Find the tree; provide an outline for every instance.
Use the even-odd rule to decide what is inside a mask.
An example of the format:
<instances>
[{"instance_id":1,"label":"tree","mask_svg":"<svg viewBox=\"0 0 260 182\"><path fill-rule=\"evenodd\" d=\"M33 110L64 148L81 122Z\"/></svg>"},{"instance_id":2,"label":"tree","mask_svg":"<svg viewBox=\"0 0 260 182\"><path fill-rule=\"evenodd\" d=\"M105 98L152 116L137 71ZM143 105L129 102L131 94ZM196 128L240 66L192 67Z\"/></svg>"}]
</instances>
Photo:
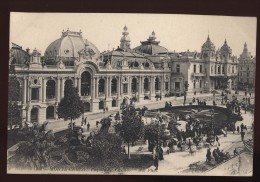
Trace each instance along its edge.
<instances>
[{"instance_id":1,"label":"tree","mask_svg":"<svg viewBox=\"0 0 260 182\"><path fill-rule=\"evenodd\" d=\"M94 165L96 165L101 166L104 171L118 170L122 167L123 161L122 162L123 156L123 155L121 151L122 139L118 136L117 135L104 132L97 133L99 134L94 135L92 142L92 151L90 155L90 158Z\"/></svg>"},{"instance_id":2,"label":"tree","mask_svg":"<svg viewBox=\"0 0 260 182\"><path fill-rule=\"evenodd\" d=\"M10 159L9 163L14 163L15 167L26 169L26 168L31 169L42 170L40 169L48 168L50 165L50 161L49 154L55 147L53 143L54 139L54 136L51 130L47 132L46 131L46 127L48 123L45 123L41 125L37 124L39 123L34 123L33 127L28 127L25 123L25 127L19 129L17 136L18 137L20 141L17 145L18 145L18 149L16 150L15 155L14 157Z\"/></svg>"},{"instance_id":3,"label":"tree","mask_svg":"<svg viewBox=\"0 0 260 182\"><path fill-rule=\"evenodd\" d=\"M83 102L80 99L77 88L73 87L73 86L72 82L66 82L64 92L65 93L64 96L60 102L58 106L57 112L59 118L64 118L64 120L66 120L70 119L71 123L70 123L72 131L73 131L73 125L72 121L80 117L84 112Z\"/></svg>"},{"instance_id":4,"label":"tree","mask_svg":"<svg viewBox=\"0 0 260 182\"><path fill-rule=\"evenodd\" d=\"M122 109L122 122L120 128L120 135L128 145L128 157L130 160L130 153L129 148L130 142L134 142L138 140L143 134L144 124L142 121L141 116L136 113L136 110L134 106L132 105L128 105Z\"/></svg>"},{"instance_id":5,"label":"tree","mask_svg":"<svg viewBox=\"0 0 260 182\"><path fill-rule=\"evenodd\" d=\"M11 133L12 131L13 125L16 124L20 123L21 119L20 112L20 108L18 104L18 103L20 100L20 86L16 76L14 65L10 65L9 73L8 92L8 124L10 128Z\"/></svg>"}]
</instances>

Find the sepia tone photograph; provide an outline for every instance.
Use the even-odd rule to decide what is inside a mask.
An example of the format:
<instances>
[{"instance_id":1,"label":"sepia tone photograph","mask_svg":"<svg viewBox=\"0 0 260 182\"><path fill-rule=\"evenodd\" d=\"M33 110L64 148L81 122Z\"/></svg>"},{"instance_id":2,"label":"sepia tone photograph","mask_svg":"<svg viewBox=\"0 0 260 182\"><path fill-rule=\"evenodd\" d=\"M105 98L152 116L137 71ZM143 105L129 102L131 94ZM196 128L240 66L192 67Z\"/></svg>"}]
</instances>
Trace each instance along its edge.
<instances>
[{"instance_id":1,"label":"sepia tone photograph","mask_svg":"<svg viewBox=\"0 0 260 182\"><path fill-rule=\"evenodd\" d=\"M256 50L256 37L257 17L252 17L168 14L84 13L30 13L10 12L9 70L8 89L7 158L7 174L66 174L155 175L225 176L253 176L253 162Z\"/></svg>"}]
</instances>

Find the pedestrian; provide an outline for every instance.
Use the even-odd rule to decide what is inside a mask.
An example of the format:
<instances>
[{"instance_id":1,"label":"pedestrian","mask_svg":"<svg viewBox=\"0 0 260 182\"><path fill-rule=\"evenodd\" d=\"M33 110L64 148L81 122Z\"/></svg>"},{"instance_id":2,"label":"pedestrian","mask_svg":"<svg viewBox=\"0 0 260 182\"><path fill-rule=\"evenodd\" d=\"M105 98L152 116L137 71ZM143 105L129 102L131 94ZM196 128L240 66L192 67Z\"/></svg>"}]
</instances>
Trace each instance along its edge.
<instances>
[{"instance_id":1,"label":"pedestrian","mask_svg":"<svg viewBox=\"0 0 260 182\"><path fill-rule=\"evenodd\" d=\"M103 113L105 113L106 109L105 111L105 106L103 109Z\"/></svg>"},{"instance_id":2,"label":"pedestrian","mask_svg":"<svg viewBox=\"0 0 260 182\"><path fill-rule=\"evenodd\" d=\"M106 112L108 112L108 107L106 107Z\"/></svg>"},{"instance_id":3,"label":"pedestrian","mask_svg":"<svg viewBox=\"0 0 260 182\"><path fill-rule=\"evenodd\" d=\"M96 121L96 127L98 127L99 121Z\"/></svg>"},{"instance_id":4,"label":"pedestrian","mask_svg":"<svg viewBox=\"0 0 260 182\"><path fill-rule=\"evenodd\" d=\"M216 138L217 146L220 146L219 139L217 135L216 134Z\"/></svg>"},{"instance_id":5,"label":"pedestrian","mask_svg":"<svg viewBox=\"0 0 260 182\"><path fill-rule=\"evenodd\" d=\"M240 126L240 128L241 132L242 132L244 128L244 124L242 123Z\"/></svg>"},{"instance_id":6,"label":"pedestrian","mask_svg":"<svg viewBox=\"0 0 260 182\"><path fill-rule=\"evenodd\" d=\"M90 123L88 121L87 128L88 133L90 128Z\"/></svg>"},{"instance_id":7,"label":"pedestrian","mask_svg":"<svg viewBox=\"0 0 260 182\"><path fill-rule=\"evenodd\" d=\"M188 144L188 150L189 148L191 152L192 149L191 148L192 144L190 138Z\"/></svg>"},{"instance_id":8,"label":"pedestrian","mask_svg":"<svg viewBox=\"0 0 260 182\"><path fill-rule=\"evenodd\" d=\"M244 128L247 132L247 126L245 124Z\"/></svg>"},{"instance_id":9,"label":"pedestrian","mask_svg":"<svg viewBox=\"0 0 260 182\"><path fill-rule=\"evenodd\" d=\"M162 98L162 96L160 96L160 101Z\"/></svg>"},{"instance_id":10,"label":"pedestrian","mask_svg":"<svg viewBox=\"0 0 260 182\"><path fill-rule=\"evenodd\" d=\"M211 160L211 151L210 150L212 149L208 148L207 150L206 157L206 162L210 162Z\"/></svg>"},{"instance_id":11,"label":"pedestrian","mask_svg":"<svg viewBox=\"0 0 260 182\"><path fill-rule=\"evenodd\" d=\"M241 127L237 126L237 131L239 135L240 132L240 128Z\"/></svg>"},{"instance_id":12,"label":"pedestrian","mask_svg":"<svg viewBox=\"0 0 260 182\"><path fill-rule=\"evenodd\" d=\"M87 116L84 121L85 126L87 122Z\"/></svg>"},{"instance_id":13,"label":"pedestrian","mask_svg":"<svg viewBox=\"0 0 260 182\"><path fill-rule=\"evenodd\" d=\"M241 139L243 142L245 133L242 129L241 131Z\"/></svg>"}]
</instances>

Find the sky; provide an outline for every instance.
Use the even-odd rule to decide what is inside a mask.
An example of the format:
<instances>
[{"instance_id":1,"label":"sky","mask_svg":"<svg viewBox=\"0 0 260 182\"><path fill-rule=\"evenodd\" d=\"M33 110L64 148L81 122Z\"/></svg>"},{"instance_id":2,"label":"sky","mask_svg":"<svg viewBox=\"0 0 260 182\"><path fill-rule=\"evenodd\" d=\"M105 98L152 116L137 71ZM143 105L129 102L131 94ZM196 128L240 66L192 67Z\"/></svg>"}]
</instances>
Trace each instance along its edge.
<instances>
[{"instance_id":1,"label":"sky","mask_svg":"<svg viewBox=\"0 0 260 182\"><path fill-rule=\"evenodd\" d=\"M165 47L170 51L174 51L178 52L190 50L200 52L202 44L206 41L208 34L211 40L214 44L216 48L220 48L224 44L225 37L232 50L232 54L238 56L242 53L244 44L246 41L249 51L254 56L256 51L256 28L257 19L253 17L215 16L195 15L154 14L140 14L98 13L24 13L12 12L10 18L10 42L20 45L23 49L30 48L31 50L36 48L43 54L50 43L61 37L62 31L68 29L72 31L82 31L82 35L97 46L100 52L106 50L110 50L119 46L122 35L123 27L127 25L131 43L131 49L140 45L140 41L145 41L154 30L158 41L160 41L160 45Z\"/></svg>"}]
</instances>

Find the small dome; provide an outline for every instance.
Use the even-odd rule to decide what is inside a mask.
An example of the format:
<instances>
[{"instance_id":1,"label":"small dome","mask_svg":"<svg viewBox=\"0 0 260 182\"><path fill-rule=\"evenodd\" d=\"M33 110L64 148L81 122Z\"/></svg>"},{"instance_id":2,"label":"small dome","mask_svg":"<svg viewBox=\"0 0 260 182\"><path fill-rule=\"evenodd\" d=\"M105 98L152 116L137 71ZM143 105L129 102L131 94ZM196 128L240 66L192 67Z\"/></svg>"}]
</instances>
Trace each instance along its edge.
<instances>
[{"instance_id":1,"label":"small dome","mask_svg":"<svg viewBox=\"0 0 260 182\"><path fill-rule=\"evenodd\" d=\"M135 49L134 47L134 50L139 52L151 55L155 55L160 53L164 53L168 52L168 49L164 47L159 45L160 41L157 41L155 40L156 38L154 30L152 33L147 40L148 41L142 41L140 46L136 47Z\"/></svg>"},{"instance_id":2,"label":"small dome","mask_svg":"<svg viewBox=\"0 0 260 182\"><path fill-rule=\"evenodd\" d=\"M87 48L88 50L91 49L96 54L92 55L95 57L99 57L100 53L95 45L89 41L85 39L83 39L81 31L79 32L74 32L67 30L66 32L62 32L62 37L52 42L47 48L44 54L45 59L55 59L56 57L67 58L79 58L79 52Z\"/></svg>"},{"instance_id":3,"label":"small dome","mask_svg":"<svg viewBox=\"0 0 260 182\"><path fill-rule=\"evenodd\" d=\"M23 50L22 51L22 47L15 44L12 44L12 46L10 50L10 64L24 64L28 61L30 60L30 56L29 53ZM28 50L29 52L29 49Z\"/></svg>"},{"instance_id":4,"label":"small dome","mask_svg":"<svg viewBox=\"0 0 260 182\"><path fill-rule=\"evenodd\" d=\"M205 50L215 50L215 46L214 45L211 41L209 37L209 34L206 41L202 46L202 49Z\"/></svg>"}]
</instances>

